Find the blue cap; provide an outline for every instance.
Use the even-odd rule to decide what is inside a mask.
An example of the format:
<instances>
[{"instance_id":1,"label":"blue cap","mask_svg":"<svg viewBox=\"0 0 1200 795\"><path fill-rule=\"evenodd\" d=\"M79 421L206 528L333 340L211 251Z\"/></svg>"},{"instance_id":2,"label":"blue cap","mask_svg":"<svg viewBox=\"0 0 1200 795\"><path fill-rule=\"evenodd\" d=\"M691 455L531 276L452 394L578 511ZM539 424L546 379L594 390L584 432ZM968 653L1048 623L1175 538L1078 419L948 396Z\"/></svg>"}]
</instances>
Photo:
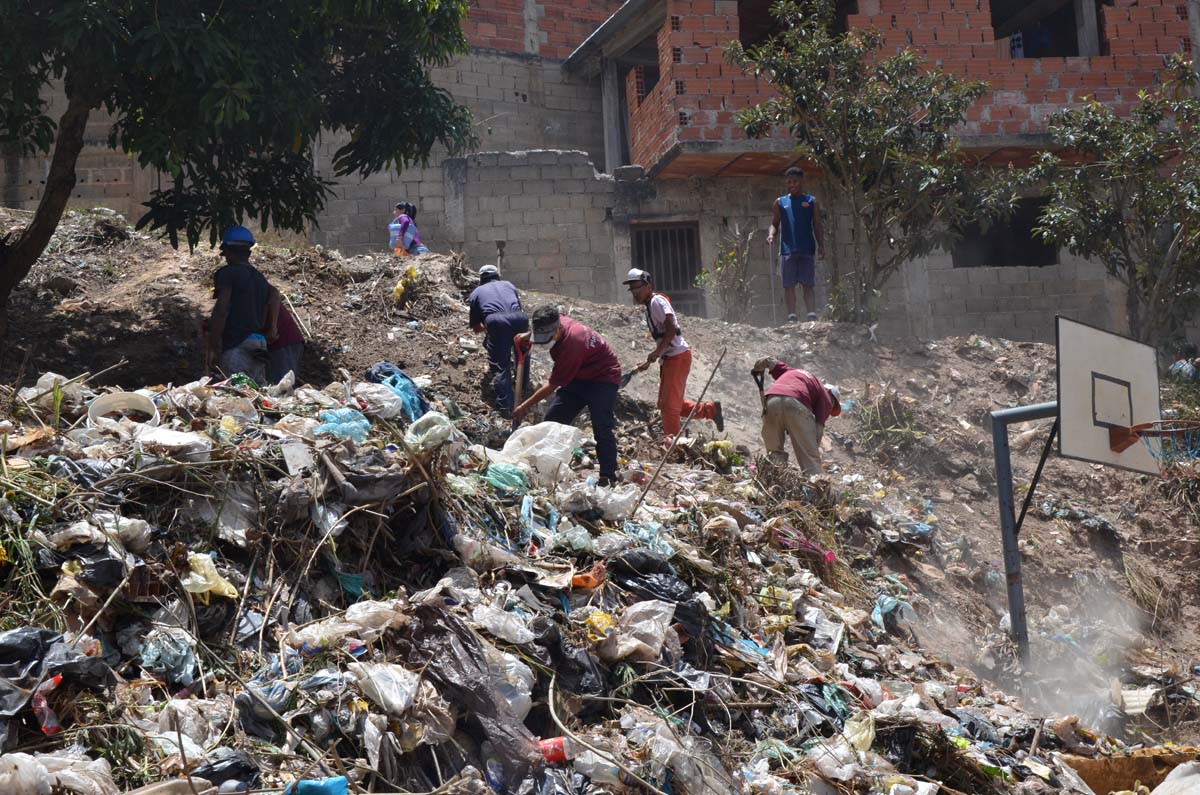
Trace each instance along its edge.
<instances>
[{"instance_id":1,"label":"blue cap","mask_svg":"<svg viewBox=\"0 0 1200 795\"><path fill-rule=\"evenodd\" d=\"M222 237L221 248L233 247L252 248L255 244L255 240L251 231L247 228L243 226L235 226L226 230Z\"/></svg>"}]
</instances>

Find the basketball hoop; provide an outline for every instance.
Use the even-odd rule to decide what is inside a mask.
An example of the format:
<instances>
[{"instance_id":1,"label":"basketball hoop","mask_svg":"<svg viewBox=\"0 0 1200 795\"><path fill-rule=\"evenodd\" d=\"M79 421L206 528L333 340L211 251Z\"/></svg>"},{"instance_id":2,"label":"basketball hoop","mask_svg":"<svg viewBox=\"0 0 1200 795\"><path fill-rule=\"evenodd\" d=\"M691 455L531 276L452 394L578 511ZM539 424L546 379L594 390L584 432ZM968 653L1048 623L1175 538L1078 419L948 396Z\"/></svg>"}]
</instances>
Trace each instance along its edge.
<instances>
[{"instance_id":1,"label":"basketball hoop","mask_svg":"<svg viewBox=\"0 0 1200 795\"><path fill-rule=\"evenodd\" d=\"M1164 464L1178 464L1200 458L1200 421L1190 420L1169 419L1142 423L1127 427L1112 427L1108 428L1110 448L1116 453L1123 452L1141 440L1155 459Z\"/></svg>"}]
</instances>

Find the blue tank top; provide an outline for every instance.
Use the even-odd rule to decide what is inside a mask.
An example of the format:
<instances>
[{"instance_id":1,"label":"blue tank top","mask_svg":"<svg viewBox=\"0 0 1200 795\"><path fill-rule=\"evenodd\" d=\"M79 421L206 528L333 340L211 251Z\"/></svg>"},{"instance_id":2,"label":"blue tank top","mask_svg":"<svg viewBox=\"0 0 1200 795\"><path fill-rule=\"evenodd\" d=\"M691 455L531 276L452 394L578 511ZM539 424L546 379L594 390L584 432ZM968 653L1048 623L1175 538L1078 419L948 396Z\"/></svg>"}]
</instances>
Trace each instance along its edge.
<instances>
[{"instance_id":1,"label":"blue tank top","mask_svg":"<svg viewBox=\"0 0 1200 795\"><path fill-rule=\"evenodd\" d=\"M815 203L815 196L804 194L796 197L786 194L778 199L780 210L780 224L781 254L785 256L792 254L814 255L816 251L816 244L813 228L813 219Z\"/></svg>"}]
</instances>

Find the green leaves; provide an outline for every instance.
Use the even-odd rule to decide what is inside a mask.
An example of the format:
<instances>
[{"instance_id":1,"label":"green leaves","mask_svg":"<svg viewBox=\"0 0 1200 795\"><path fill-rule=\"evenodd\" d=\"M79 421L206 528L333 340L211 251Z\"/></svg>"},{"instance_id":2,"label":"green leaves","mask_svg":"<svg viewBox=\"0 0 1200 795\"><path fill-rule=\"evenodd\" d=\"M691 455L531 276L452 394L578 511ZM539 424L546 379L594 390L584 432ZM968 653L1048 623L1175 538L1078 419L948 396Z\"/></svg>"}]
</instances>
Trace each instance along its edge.
<instances>
[{"instance_id":1,"label":"green leaves","mask_svg":"<svg viewBox=\"0 0 1200 795\"><path fill-rule=\"evenodd\" d=\"M1043 154L1030 170L1032 178L1044 180L1053 199L1042 215L1038 232L1048 241L1067 246L1073 253L1102 262L1110 273L1127 285L1131 293L1126 309L1132 335L1153 344L1180 331L1182 322L1197 308L1196 290L1200 285L1200 165L1200 103L1187 90L1196 80L1187 62L1176 56L1168 62L1172 77L1155 90L1142 92L1129 117L1118 117L1109 107L1093 102L1051 117L1049 131L1055 143L1067 150L1061 155Z\"/></svg>"},{"instance_id":2,"label":"green leaves","mask_svg":"<svg viewBox=\"0 0 1200 795\"><path fill-rule=\"evenodd\" d=\"M427 67L446 63L468 48L461 26L467 0L261 0L251 3L205 0L166 3L153 0L0 0L0 144L28 153L47 153L54 144L54 124L41 97L50 81L59 76L95 107L105 106L116 119L110 139L142 165L170 175L170 182L154 193L138 225L167 231L172 241L197 245L206 236L215 241L220 228L248 219L298 232L317 219L330 190L314 170L314 148L319 134L339 143L333 164L338 175L370 173L426 161L436 146L458 154L475 142L470 113L428 80Z\"/></svg>"}]
</instances>

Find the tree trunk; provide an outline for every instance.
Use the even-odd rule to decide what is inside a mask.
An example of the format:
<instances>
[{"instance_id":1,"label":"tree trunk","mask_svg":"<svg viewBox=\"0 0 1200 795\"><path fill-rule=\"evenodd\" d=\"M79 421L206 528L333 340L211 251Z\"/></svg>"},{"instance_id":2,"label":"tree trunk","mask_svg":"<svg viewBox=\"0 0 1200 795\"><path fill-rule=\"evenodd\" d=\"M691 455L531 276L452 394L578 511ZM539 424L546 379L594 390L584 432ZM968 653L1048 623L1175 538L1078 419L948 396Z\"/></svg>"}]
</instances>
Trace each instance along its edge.
<instances>
[{"instance_id":1,"label":"tree trunk","mask_svg":"<svg viewBox=\"0 0 1200 795\"><path fill-rule=\"evenodd\" d=\"M1190 50L1193 71L1200 77L1200 0L1187 0L1187 11L1189 30ZM1197 97L1200 98L1200 78L1198 79L1194 91Z\"/></svg>"},{"instance_id":2,"label":"tree trunk","mask_svg":"<svg viewBox=\"0 0 1200 795\"><path fill-rule=\"evenodd\" d=\"M1131 337L1140 341L1153 344L1151 340L1146 339L1149 324L1143 320L1141 301L1136 277L1132 277L1127 288L1126 307L1127 321L1129 325L1129 333Z\"/></svg>"},{"instance_id":3,"label":"tree trunk","mask_svg":"<svg viewBox=\"0 0 1200 795\"><path fill-rule=\"evenodd\" d=\"M68 107L59 121L57 135L43 194L30 224L14 237L0 240L0 340L7 337L7 306L12 292L27 275L48 244L61 219L77 180L76 163L84 144L84 134L91 108L96 103L82 91L73 91L69 76L67 81Z\"/></svg>"}]
</instances>

